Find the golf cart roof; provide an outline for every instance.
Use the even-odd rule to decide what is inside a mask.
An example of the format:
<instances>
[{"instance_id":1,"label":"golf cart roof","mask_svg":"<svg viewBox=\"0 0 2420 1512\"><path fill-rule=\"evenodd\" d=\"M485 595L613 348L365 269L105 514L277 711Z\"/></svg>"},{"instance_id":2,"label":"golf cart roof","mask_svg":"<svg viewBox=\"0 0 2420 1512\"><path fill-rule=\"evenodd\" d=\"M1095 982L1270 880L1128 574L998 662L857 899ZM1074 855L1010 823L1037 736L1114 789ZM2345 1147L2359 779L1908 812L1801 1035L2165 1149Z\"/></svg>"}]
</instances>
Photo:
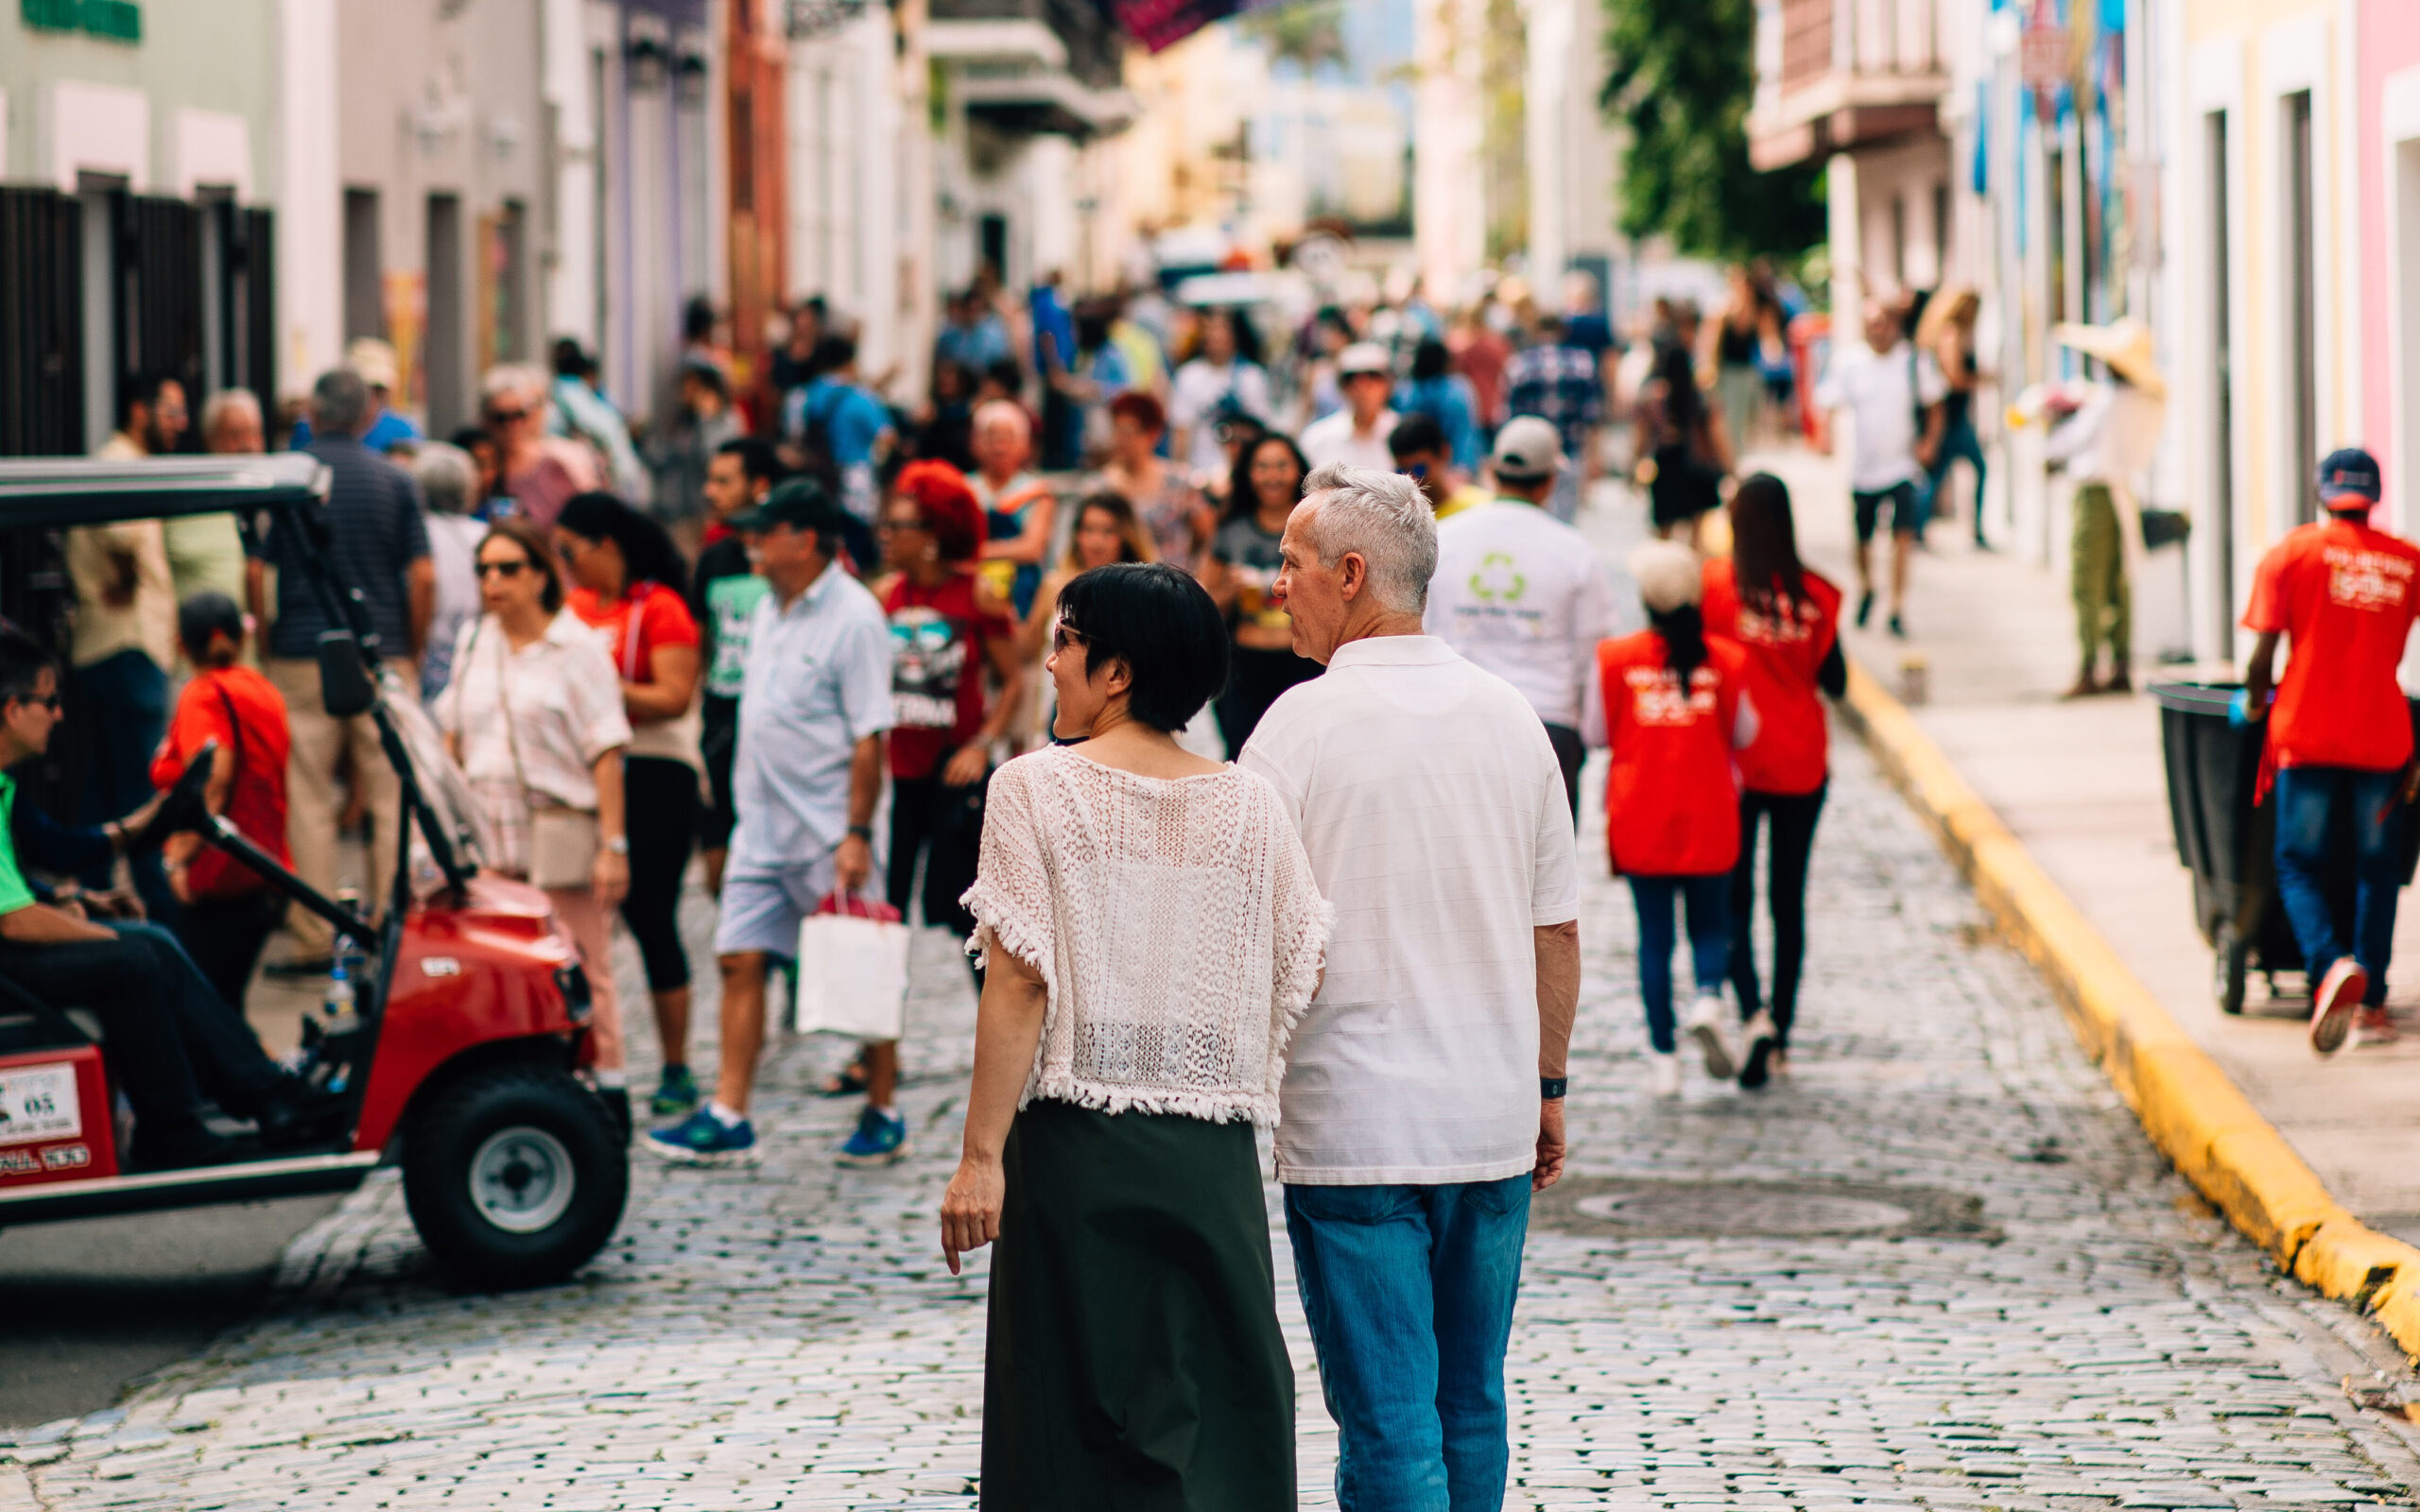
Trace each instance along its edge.
<instances>
[{"instance_id":1,"label":"golf cart roof","mask_svg":"<svg viewBox=\"0 0 2420 1512\"><path fill-rule=\"evenodd\" d=\"M326 496L328 468L306 453L265 455L112 458L34 458L0 460L0 529L53 527L227 511L318 502Z\"/></svg>"}]
</instances>

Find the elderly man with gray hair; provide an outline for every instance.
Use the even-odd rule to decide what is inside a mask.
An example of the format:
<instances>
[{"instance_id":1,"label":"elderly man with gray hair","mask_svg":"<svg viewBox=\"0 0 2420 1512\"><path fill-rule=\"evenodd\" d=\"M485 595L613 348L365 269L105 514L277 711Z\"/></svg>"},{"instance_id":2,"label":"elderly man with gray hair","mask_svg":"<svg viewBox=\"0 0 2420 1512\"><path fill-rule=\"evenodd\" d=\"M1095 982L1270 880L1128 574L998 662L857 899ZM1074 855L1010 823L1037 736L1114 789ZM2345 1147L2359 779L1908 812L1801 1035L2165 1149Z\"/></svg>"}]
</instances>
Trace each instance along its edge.
<instances>
[{"instance_id":1,"label":"elderly man with gray hair","mask_svg":"<svg viewBox=\"0 0 2420 1512\"><path fill-rule=\"evenodd\" d=\"M1558 759L1536 714L1519 691L1423 631L1423 611L1439 553L1432 509L1410 478L1336 465L1314 472L1286 530L1276 591L1292 618L1294 650L1328 670L1281 696L1256 728L1238 761L1276 785L1300 831L1322 892L1338 912L1323 983L1293 1038L1282 1090L1276 1161L1298 1278L1340 1446L1336 1484L1341 1506L1423 1512L1495 1512L1510 1467L1503 1371L1531 1194L1558 1180L1564 1160L1564 1074L1580 979L1577 853Z\"/></svg>"}]
</instances>

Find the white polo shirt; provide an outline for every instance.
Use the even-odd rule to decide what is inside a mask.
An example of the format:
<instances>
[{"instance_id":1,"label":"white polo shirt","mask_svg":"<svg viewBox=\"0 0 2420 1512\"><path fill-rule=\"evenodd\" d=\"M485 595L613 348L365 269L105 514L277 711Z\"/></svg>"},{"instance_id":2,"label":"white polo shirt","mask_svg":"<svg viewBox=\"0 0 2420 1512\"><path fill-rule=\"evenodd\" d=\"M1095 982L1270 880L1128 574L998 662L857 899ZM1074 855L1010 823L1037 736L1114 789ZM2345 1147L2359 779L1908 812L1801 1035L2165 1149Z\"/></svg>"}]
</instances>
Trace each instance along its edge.
<instances>
[{"instance_id":1,"label":"white polo shirt","mask_svg":"<svg viewBox=\"0 0 2420 1512\"><path fill-rule=\"evenodd\" d=\"M1468 660L1512 682L1544 722L1578 730L1597 644L1616 632L1614 594L1603 565L1584 535L1541 508L1519 500L1499 499L1488 505L1459 512L1438 527L1439 559L1425 617L1426 627Z\"/></svg>"},{"instance_id":2,"label":"white polo shirt","mask_svg":"<svg viewBox=\"0 0 2420 1512\"><path fill-rule=\"evenodd\" d=\"M1514 687L1458 656L1441 639L1424 635L1363 639L1339 648L1324 676L1292 688L1269 709L1238 760L1273 783L1298 827L1321 890L1337 910L1322 984L1289 1046L1276 1142L1278 1177L1295 1184L1443 1184L1501 1179L1532 1170L1540 1108L1534 928L1576 919L1580 887L1574 838L1559 767L1538 717Z\"/></svg>"}]
</instances>

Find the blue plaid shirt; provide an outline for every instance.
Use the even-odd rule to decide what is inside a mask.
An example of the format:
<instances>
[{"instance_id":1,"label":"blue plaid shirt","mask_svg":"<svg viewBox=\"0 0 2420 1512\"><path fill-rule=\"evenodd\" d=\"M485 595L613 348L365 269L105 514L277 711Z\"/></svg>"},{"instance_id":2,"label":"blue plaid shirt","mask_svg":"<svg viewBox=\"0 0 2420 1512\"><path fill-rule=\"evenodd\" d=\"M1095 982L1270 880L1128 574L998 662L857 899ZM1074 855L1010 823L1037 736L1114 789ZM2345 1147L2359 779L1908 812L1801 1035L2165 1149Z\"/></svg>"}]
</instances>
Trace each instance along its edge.
<instances>
[{"instance_id":1,"label":"blue plaid shirt","mask_svg":"<svg viewBox=\"0 0 2420 1512\"><path fill-rule=\"evenodd\" d=\"M1505 371L1509 414L1537 416L1556 425L1567 455L1583 455L1590 435L1601 417L1602 387L1595 360L1583 348L1539 344L1520 350L1512 355Z\"/></svg>"}]
</instances>

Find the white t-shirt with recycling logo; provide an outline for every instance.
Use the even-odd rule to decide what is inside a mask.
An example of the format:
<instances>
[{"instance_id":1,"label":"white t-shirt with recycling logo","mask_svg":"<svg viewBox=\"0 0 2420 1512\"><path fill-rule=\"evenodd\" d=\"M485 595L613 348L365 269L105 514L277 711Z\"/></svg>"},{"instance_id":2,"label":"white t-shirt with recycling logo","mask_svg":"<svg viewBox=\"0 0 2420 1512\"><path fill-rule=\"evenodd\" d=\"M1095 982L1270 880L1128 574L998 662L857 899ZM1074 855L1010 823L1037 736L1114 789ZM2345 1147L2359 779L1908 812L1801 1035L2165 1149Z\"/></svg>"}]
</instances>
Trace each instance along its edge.
<instances>
[{"instance_id":1,"label":"white t-shirt with recycling logo","mask_svg":"<svg viewBox=\"0 0 2420 1512\"><path fill-rule=\"evenodd\" d=\"M1424 618L1426 629L1469 662L1502 678L1521 693L1545 723L1578 729L1596 644L1616 631L1616 603L1606 567L1582 533L1527 502L1502 499L1460 512L1438 526L1439 558Z\"/></svg>"}]
</instances>

